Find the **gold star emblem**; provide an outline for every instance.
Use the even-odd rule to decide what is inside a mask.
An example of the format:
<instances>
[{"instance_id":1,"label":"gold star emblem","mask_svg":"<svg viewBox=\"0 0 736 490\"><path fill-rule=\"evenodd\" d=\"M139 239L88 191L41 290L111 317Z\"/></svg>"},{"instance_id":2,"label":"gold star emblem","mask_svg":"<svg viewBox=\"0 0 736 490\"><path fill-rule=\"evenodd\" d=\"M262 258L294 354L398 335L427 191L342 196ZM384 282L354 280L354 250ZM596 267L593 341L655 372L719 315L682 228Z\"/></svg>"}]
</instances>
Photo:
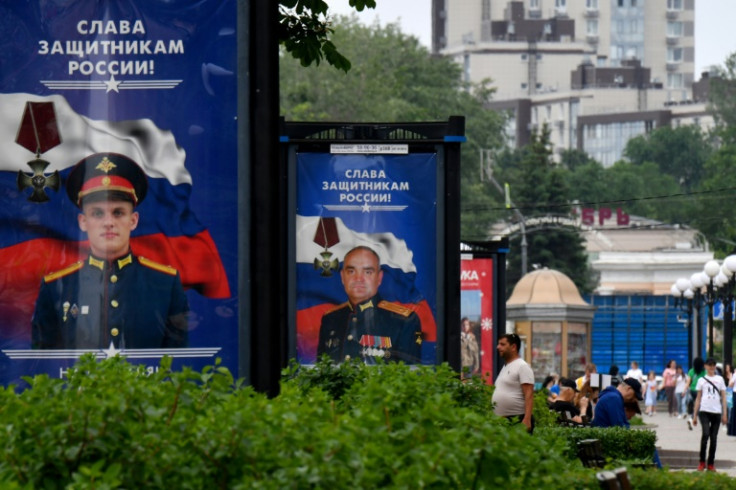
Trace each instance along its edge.
<instances>
[{"instance_id":1,"label":"gold star emblem","mask_svg":"<svg viewBox=\"0 0 736 490\"><path fill-rule=\"evenodd\" d=\"M96 169L100 170L106 173L110 173L108 172L117 166L106 157L104 157L101 161L96 167Z\"/></svg>"}]
</instances>

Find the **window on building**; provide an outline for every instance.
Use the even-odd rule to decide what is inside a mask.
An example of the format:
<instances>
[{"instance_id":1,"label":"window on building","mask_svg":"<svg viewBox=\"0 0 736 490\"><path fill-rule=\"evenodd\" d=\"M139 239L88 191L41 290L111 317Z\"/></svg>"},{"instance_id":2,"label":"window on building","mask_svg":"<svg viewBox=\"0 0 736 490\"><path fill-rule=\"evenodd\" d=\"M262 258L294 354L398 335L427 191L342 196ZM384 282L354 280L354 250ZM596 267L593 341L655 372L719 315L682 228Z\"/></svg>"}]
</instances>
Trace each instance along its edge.
<instances>
[{"instance_id":1,"label":"window on building","mask_svg":"<svg viewBox=\"0 0 736 490\"><path fill-rule=\"evenodd\" d=\"M528 54L526 53L522 53L521 56L522 61L527 61L528 57Z\"/></svg>"},{"instance_id":2,"label":"window on building","mask_svg":"<svg viewBox=\"0 0 736 490\"><path fill-rule=\"evenodd\" d=\"M532 327L532 361L531 366L533 371L540 374L535 374L535 378L544 378L546 374L551 372L560 373L562 365L562 323L558 322L542 322L534 321Z\"/></svg>"},{"instance_id":3,"label":"window on building","mask_svg":"<svg viewBox=\"0 0 736 490\"><path fill-rule=\"evenodd\" d=\"M587 347L588 343L587 332L587 326L583 323L568 323L567 365L568 376L573 378L584 375L585 365L585 361L587 358Z\"/></svg>"},{"instance_id":4,"label":"window on building","mask_svg":"<svg viewBox=\"0 0 736 490\"><path fill-rule=\"evenodd\" d=\"M532 10L539 10L540 8L540 0L529 0L529 9Z\"/></svg>"},{"instance_id":5,"label":"window on building","mask_svg":"<svg viewBox=\"0 0 736 490\"><path fill-rule=\"evenodd\" d=\"M489 20L490 18L490 0L482 0L482 20Z\"/></svg>"},{"instance_id":6,"label":"window on building","mask_svg":"<svg viewBox=\"0 0 736 490\"><path fill-rule=\"evenodd\" d=\"M586 0L586 8L590 10L598 10L598 0Z\"/></svg>"},{"instance_id":7,"label":"window on building","mask_svg":"<svg viewBox=\"0 0 736 490\"><path fill-rule=\"evenodd\" d=\"M623 20L616 20L616 32L619 34L624 34L625 30L625 24Z\"/></svg>"},{"instance_id":8,"label":"window on building","mask_svg":"<svg viewBox=\"0 0 736 490\"><path fill-rule=\"evenodd\" d=\"M526 90L528 86L527 83L521 83L521 88L522 90Z\"/></svg>"},{"instance_id":9,"label":"window on building","mask_svg":"<svg viewBox=\"0 0 736 490\"><path fill-rule=\"evenodd\" d=\"M555 6L556 10L562 12L566 11L566 4L567 0L555 0Z\"/></svg>"},{"instance_id":10,"label":"window on building","mask_svg":"<svg viewBox=\"0 0 736 490\"><path fill-rule=\"evenodd\" d=\"M624 6L624 0L617 0L617 5L619 8L623 8Z\"/></svg>"},{"instance_id":11,"label":"window on building","mask_svg":"<svg viewBox=\"0 0 736 490\"><path fill-rule=\"evenodd\" d=\"M667 10L671 10L672 11L674 10L679 11L683 10L683 0L667 0Z\"/></svg>"},{"instance_id":12,"label":"window on building","mask_svg":"<svg viewBox=\"0 0 736 490\"><path fill-rule=\"evenodd\" d=\"M680 89L684 87L684 75L681 73L667 73L667 89Z\"/></svg>"},{"instance_id":13,"label":"window on building","mask_svg":"<svg viewBox=\"0 0 736 490\"><path fill-rule=\"evenodd\" d=\"M667 63L679 63L683 61L683 47L668 47L667 52Z\"/></svg>"},{"instance_id":14,"label":"window on building","mask_svg":"<svg viewBox=\"0 0 736 490\"><path fill-rule=\"evenodd\" d=\"M637 19L631 19L629 23L629 33L632 34L637 34L639 31L639 20Z\"/></svg>"},{"instance_id":15,"label":"window on building","mask_svg":"<svg viewBox=\"0 0 736 490\"><path fill-rule=\"evenodd\" d=\"M683 33L683 23L678 21L679 22L667 22L667 37L682 37Z\"/></svg>"},{"instance_id":16,"label":"window on building","mask_svg":"<svg viewBox=\"0 0 736 490\"><path fill-rule=\"evenodd\" d=\"M598 34L598 20L596 19L590 19L587 23L586 31L587 35L592 36L597 36Z\"/></svg>"},{"instance_id":17,"label":"window on building","mask_svg":"<svg viewBox=\"0 0 736 490\"><path fill-rule=\"evenodd\" d=\"M637 0L631 0L631 7L636 7L637 5Z\"/></svg>"}]
</instances>

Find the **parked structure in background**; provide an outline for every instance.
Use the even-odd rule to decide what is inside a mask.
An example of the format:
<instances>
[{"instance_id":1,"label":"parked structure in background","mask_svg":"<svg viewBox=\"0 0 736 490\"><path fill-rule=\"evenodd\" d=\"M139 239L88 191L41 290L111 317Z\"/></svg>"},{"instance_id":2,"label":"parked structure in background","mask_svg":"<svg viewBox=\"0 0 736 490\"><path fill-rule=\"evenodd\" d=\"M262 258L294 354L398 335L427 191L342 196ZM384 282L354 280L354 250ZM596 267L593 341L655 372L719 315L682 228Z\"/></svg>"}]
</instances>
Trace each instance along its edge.
<instances>
[{"instance_id":1,"label":"parked structure in background","mask_svg":"<svg viewBox=\"0 0 736 490\"><path fill-rule=\"evenodd\" d=\"M664 0L655 2L640 0L528 0L521 1L460 0L433 0L433 52L452 57L463 67L465 80L476 83L489 78L496 92L490 108L508 112L506 134L510 145L519 147L528 143L531 133L546 124L550 129L556 155L566 149L582 150L607 167L619 160L628 139L665 125L697 124L706 129L712 127L713 119L706 110L710 74L705 72L697 82L694 73L694 0Z\"/></svg>"}]
</instances>

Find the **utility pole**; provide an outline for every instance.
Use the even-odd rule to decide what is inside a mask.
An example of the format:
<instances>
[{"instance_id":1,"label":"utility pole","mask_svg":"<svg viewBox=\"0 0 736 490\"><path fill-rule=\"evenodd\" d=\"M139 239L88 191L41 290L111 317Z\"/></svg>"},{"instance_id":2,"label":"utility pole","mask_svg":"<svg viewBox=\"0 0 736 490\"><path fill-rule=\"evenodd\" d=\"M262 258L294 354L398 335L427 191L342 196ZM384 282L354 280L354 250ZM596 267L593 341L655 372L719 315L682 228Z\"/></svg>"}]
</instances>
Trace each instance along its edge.
<instances>
[{"instance_id":1,"label":"utility pole","mask_svg":"<svg viewBox=\"0 0 736 490\"><path fill-rule=\"evenodd\" d=\"M523 215L511 200L508 190L500 185L493 175L492 162L492 150L488 149L480 149L480 165L481 181L487 179L501 194L505 196L507 209L511 210L519 222L521 237L521 277L526 276L528 269L527 264L528 244L526 234L525 219Z\"/></svg>"}]
</instances>

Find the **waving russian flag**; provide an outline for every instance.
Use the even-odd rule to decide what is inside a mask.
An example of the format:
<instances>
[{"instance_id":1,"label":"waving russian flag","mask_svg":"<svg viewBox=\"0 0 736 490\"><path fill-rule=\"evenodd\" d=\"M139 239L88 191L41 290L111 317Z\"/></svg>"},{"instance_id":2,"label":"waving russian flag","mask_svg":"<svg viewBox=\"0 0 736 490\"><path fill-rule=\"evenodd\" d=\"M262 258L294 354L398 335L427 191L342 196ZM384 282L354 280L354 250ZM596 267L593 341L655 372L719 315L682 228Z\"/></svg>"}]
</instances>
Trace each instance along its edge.
<instances>
[{"instance_id":1,"label":"waving russian flag","mask_svg":"<svg viewBox=\"0 0 736 490\"><path fill-rule=\"evenodd\" d=\"M229 298L230 290L224 268L216 246L205 226L199 221L188 205L193 181L185 166L185 152L176 142L172 133L160 129L149 119L114 122L93 120L76 113L61 95L43 97L24 93L0 94L0 238L0 326L5 334L27 335L40 280L46 273L63 268L88 254L88 244L77 223L78 209L67 197L63 184L72 166L84 157L97 152L113 152L126 155L141 165L149 179L148 196L137 209L140 214L139 224L131 239L131 247L135 253L179 269L184 288L191 288L210 298ZM31 191L18 185L19 173L31 178L35 171L27 164L37 156L17 142L20 124L28 103L52 103L60 142L40 155L50 164L43 171L44 177L59 171L62 186L55 190L51 186L43 190L50 200L43 202L28 201Z\"/></svg>"},{"instance_id":2,"label":"waving russian flag","mask_svg":"<svg viewBox=\"0 0 736 490\"><path fill-rule=\"evenodd\" d=\"M368 246L378 254L384 275L378 292L383 299L401 304L414 310L420 318L423 334L422 361L432 363L436 341L436 325L434 315L426 299L416 286L417 269L413 262L413 254L405 242L389 232L373 233L363 233L349 229L339 217L323 218L316 216L297 216L296 222L297 304L297 353L299 362L310 363L315 361L322 315L331 308L346 301L346 294L340 278L338 264L351 249L357 246Z\"/></svg>"}]
</instances>

